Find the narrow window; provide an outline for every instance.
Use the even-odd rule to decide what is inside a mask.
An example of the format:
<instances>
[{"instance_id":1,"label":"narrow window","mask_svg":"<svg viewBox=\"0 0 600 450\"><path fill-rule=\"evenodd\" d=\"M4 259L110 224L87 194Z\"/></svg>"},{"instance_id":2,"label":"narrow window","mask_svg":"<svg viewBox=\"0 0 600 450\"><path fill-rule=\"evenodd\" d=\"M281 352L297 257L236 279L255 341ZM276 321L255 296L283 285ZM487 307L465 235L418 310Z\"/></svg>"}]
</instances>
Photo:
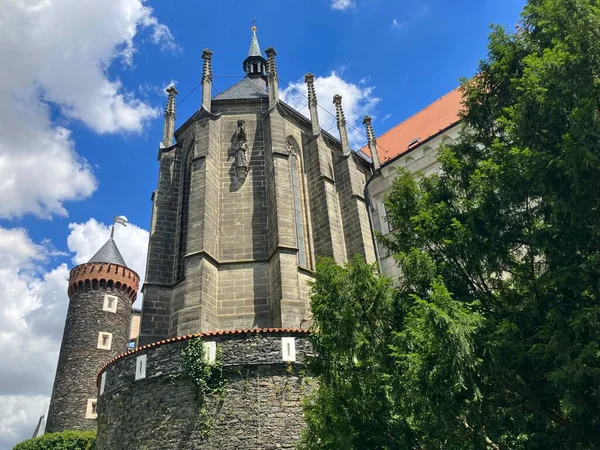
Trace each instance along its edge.
<instances>
[{"instance_id":1,"label":"narrow window","mask_svg":"<svg viewBox=\"0 0 600 450\"><path fill-rule=\"evenodd\" d=\"M216 360L216 342L212 341L210 342L204 342L203 344L205 361L210 364L214 364Z\"/></svg>"},{"instance_id":2,"label":"narrow window","mask_svg":"<svg viewBox=\"0 0 600 450\"><path fill-rule=\"evenodd\" d=\"M376 205L379 218L380 226L380 231L383 235L387 234L391 231L389 226L387 210L386 210L384 202L380 200L376 200Z\"/></svg>"},{"instance_id":3,"label":"narrow window","mask_svg":"<svg viewBox=\"0 0 600 450\"><path fill-rule=\"evenodd\" d=\"M103 310L109 312L116 313L117 309L118 302L118 298L116 296L105 294L104 299Z\"/></svg>"},{"instance_id":4,"label":"narrow window","mask_svg":"<svg viewBox=\"0 0 600 450\"><path fill-rule=\"evenodd\" d=\"M112 333L102 332L100 332L98 337L98 341L97 348L102 349L109 350L111 349L112 339Z\"/></svg>"},{"instance_id":5,"label":"narrow window","mask_svg":"<svg viewBox=\"0 0 600 450\"><path fill-rule=\"evenodd\" d=\"M97 412L96 408L97 404L97 399L93 398L95 399L88 399L87 402L86 414L85 418L88 419L96 419L97 417Z\"/></svg>"},{"instance_id":6,"label":"narrow window","mask_svg":"<svg viewBox=\"0 0 600 450\"><path fill-rule=\"evenodd\" d=\"M141 355L136 358L136 363L135 380L138 380L146 378L146 369L147 355L146 354L142 355Z\"/></svg>"},{"instance_id":7,"label":"narrow window","mask_svg":"<svg viewBox=\"0 0 600 450\"><path fill-rule=\"evenodd\" d=\"M106 379L106 372L103 372L101 376L100 383L99 394L102 395L103 395L105 387Z\"/></svg>"},{"instance_id":8,"label":"narrow window","mask_svg":"<svg viewBox=\"0 0 600 450\"><path fill-rule=\"evenodd\" d=\"M189 207L189 201L191 184L192 162L192 157L194 150L194 140L187 149L187 159L185 163L182 191L180 224L179 243L178 271L177 275L179 280L185 276L185 256L187 245L187 236Z\"/></svg>"},{"instance_id":9,"label":"narrow window","mask_svg":"<svg viewBox=\"0 0 600 450\"><path fill-rule=\"evenodd\" d=\"M291 179L292 183L293 199L295 222L297 239L298 253L298 264L307 267L306 245L304 227L304 220L302 206L302 197L300 177L301 177L299 155L296 147L292 142L288 140L288 148L290 152Z\"/></svg>"},{"instance_id":10,"label":"narrow window","mask_svg":"<svg viewBox=\"0 0 600 450\"><path fill-rule=\"evenodd\" d=\"M295 338L291 337L282 337L282 351L283 361L296 361Z\"/></svg>"}]
</instances>

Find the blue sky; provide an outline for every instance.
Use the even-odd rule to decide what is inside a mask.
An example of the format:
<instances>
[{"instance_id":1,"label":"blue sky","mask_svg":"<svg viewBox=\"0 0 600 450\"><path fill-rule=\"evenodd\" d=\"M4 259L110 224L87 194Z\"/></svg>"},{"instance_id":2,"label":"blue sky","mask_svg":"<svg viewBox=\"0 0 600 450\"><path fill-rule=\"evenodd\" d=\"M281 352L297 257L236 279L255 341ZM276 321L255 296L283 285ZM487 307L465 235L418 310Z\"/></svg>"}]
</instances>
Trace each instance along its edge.
<instances>
[{"instance_id":1,"label":"blue sky","mask_svg":"<svg viewBox=\"0 0 600 450\"><path fill-rule=\"evenodd\" d=\"M204 47L213 50L214 95L242 78L242 62L249 48L251 22L255 17L261 48L275 47L282 97L300 109L305 100L287 85L303 91L303 75L310 70L316 77L320 105L330 110L332 94L342 93L348 121L362 131L361 116L373 114L375 132L379 135L457 86L459 77L474 75L478 60L485 57L490 23L515 28L524 0L462 0L393 0L215 1L185 0L154 1L130 0L28 0L6 4L0 14L0 59L11 62L9 73L0 82L0 334L0 351L13 361L0 369L0 450L6 449L32 431L50 392L67 302L66 283L69 268L88 259L108 236L107 225L115 214L127 216L132 225L118 231L118 242L129 264L142 273L151 207L150 196L157 184L157 147L162 135L162 113L166 99L161 90L174 80L182 99L199 84L202 66L200 56ZM201 93L199 88L177 107L178 126L198 109ZM350 132L354 149L364 141L359 131ZM322 126L327 129L333 121L322 113Z\"/></svg>"}]
</instances>

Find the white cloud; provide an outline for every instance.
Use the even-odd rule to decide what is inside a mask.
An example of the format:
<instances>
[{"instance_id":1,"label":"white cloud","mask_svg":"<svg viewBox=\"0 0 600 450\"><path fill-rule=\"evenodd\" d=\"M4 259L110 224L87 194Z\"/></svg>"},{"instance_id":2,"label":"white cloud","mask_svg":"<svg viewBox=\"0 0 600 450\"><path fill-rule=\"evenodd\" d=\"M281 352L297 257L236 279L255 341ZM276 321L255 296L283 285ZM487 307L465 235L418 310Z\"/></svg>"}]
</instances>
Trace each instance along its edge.
<instances>
[{"instance_id":1,"label":"white cloud","mask_svg":"<svg viewBox=\"0 0 600 450\"><path fill-rule=\"evenodd\" d=\"M49 242L36 243L32 241L25 230L17 228L9 229L0 227L0 353L3 359L0 368L0 450L9 450L15 443L31 436L40 414L44 412L48 406L68 304L67 285L70 267L63 263L49 270L45 268L57 254ZM109 235L109 227L92 218L84 223L69 224L70 232L67 242L74 264L85 262L104 244ZM148 238L148 232L131 223L127 228L119 227L115 239L127 264L143 278Z\"/></svg>"},{"instance_id":2,"label":"white cloud","mask_svg":"<svg viewBox=\"0 0 600 450\"><path fill-rule=\"evenodd\" d=\"M383 122L389 119L390 117L391 119L391 114L385 114L385 116L383 117L381 121Z\"/></svg>"},{"instance_id":3,"label":"white cloud","mask_svg":"<svg viewBox=\"0 0 600 450\"><path fill-rule=\"evenodd\" d=\"M141 132L146 122L161 112L127 92L118 78L109 77L108 70L117 58L130 65L135 51L134 39L144 27L150 31L150 40L166 49L173 49L175 45L170 31L153 16L153 10L144 4L143 0L108 0L98 1L66 0L23 0L3 2L0 12L0 59L10 67L0 78L0 218L19 217L27 213L48 217L54 214L67 215L63 203L90 197L97 183L90 167L76 152L68 124L69 120L79 120L97 133ZM57 118L64 126L56 125Z\"/></svg>"},{"instance_id":4,"label":"white cloud","mask_svg":"<svg viewBox=\"0 0 600 450\"><path fill-rule=\"evenodd\" d=\"M331 8L337 10L345 11L346 10L353 9L355 6L355 1L353 0L331 0Z\"/></svg>"},{"instance_id":5,"label":"white cloud","mask_svg":"<svg viewBox=\"0 0 600 450\"><path fill-rule=\"evenodd\" d=\"M398 21L395 17L392 22L392 27L395 28L404 28L406 25L406 23L402 22L403 23L398 22Z\"/></svg>"},{"instance_id":6,"label":"white cloud","mask_svg":"<svg viewBox=\"0 0 600 450\"><path fill-rule=\"evenodd\" d=\"M342 103L347 123L347 128L350 144L353 149L358 150L366 141L362 121L364 115L372 115L376 106L380 99L374 95L374 87L366 85L368 78L364 78L357 84L345 81L333 70L328 76L321 76L315 77L315 89L320 107L318 110L320 127L335 136L339 135L336 127L335 110L333 103L333 96L339 93L342 97ZM290 85L280 92L281 99L308 117L310 111L305 107L307 103L306 92L306 85L302 80Z\"/></svg>"}]
</instances>

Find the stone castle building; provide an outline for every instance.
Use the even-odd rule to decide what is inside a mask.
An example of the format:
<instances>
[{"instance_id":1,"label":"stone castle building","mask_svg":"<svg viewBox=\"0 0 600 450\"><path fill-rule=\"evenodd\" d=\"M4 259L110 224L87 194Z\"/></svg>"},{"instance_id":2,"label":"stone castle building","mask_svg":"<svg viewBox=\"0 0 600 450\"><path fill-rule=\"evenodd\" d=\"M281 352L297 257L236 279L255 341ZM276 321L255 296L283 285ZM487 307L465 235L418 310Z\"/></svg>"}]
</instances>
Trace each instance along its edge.
<instances>
[{"instance_id":1,"label":"stone castle building","mask_svg":"<svg viewBox=\"0 0 600 450\"><path fill-rule=\"evenodd\" d=\"M310 120L279 99L275 49L267 48L264 58L253 28L249 53L243 64L245 78L216 96L212 96L212 51L203 50L202 99L199 110L175 130L176 88L169 88L162 142L158 148L159 180L153 199L148 258L138 348L127 353L128 324L139 278L123 262L111 238L90 262L72 269L69 290L71 300L48 420L48 431L76 428L98 428L98 449L293 448L302 428L301 398L312 388L304 363L312 351L307 336L310 324L309 285L317 257L328 256L343 264L356 253L371 261L376 260L364 187L371 174L371 159L349 147L341 96L334 96L340 139L320 129L314 79L310 73L305 76ZM200 338L207 363L221 366L226 380L225 394L208 405L199 401L192 378L187 375L183 351ZM112 340L109 350L105 349L108 334ZM107 308L107 297L117 299Z\"/></svg>"}]
</instances>

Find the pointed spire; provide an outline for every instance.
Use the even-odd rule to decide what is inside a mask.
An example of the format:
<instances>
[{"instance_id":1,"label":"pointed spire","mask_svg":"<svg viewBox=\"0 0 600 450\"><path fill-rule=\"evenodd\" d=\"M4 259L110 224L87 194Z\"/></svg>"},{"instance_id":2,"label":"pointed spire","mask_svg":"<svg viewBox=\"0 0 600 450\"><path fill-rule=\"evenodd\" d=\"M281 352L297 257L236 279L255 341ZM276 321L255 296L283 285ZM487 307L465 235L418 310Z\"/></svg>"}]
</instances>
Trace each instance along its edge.
<instances>
[{"instance_id":1,"label":"pointed spire","mask_svg":"<svg viewBox=\"0 0 600 450\"><path fill-rule=\"evenodd\" d=\"M267 65L268 75L269 97L269 106L272 107L278 100L278 77L276 63L275 59L276 53L273 47L266 48L266 53L268 58Z\"/></svg>"},{"instance_id":2,"label":"pointed spire","mask_svg":"<svg viewBox=\"0 0 600 450\"><path fill-rule=\"evenodd\" d=\"M266 80L266 76L267 62L262 55L256 34L256 25L251 27L252 32L251 43L247 58L243 61L243 67L248 77L258 79Z\"/></svg>"},{"instance_id":3,"label":"pointed spire","mask_svg":"<svg viewBox=\"0 0 600 450\"><path fill-rule=\"evenodd\" d=\"M175 120L176 116L175 107L175 97L178 93L175 86L171 85L165 90L168 94L164 117L164 125L163 140L162 142L165 147L169 147L173 144L174 132Z\"/></svg>"},{"instance_id":4,"label":"pointed spire","mask_svg":"<svg viewBox=\"0 0 600 450\"><path fill-rule=\"evenodd\" d=\"M371 156L373 164L374 170L378 170L380 166L380 162L377 148L376 139L373 131L372 124L372 118L368 116L365 116L363 122L366 127L367 136L369 149L371 153Z\"/></svg>"},{"instance_id":5,"label":"pointed spire","mask_svg":"<svg viewBox=\"0 0 600 450\"><path fill-rule=\"evenodd\" d=\"M211 95L213 75L212 70L212 58L213 52L209 49L204 49L202 55L203 62L202 85L202 105L207 111L211 112Z\"/></svg>"},{"instance_id":6,"label":"pointed spire","mask_svg":"<svg viewBox=\"0 0 600 450\"><path fill-rule=\"evenodd\" d=\"M305 76L305 82L307 86L308 98L308 103L310 114L311 121L312 125L312 131L313 135L319 134L321 130L319 123L317 108L318 107L317 98L314 86L314 75L311 73L307 73Z\"/></svg>"},{"instance_id":7,"label":"pointed spire","mask_svg":"<svg viewBox=\"0 0 600 450\"><path fill-rule=\"evenodd\" d=\"M340 135L340 139L344 156L350 155L351 150L350 150L348 138L346 126L346 121L344 113L342 106L342 96L336 93L333 98L333 103L336 108L336 119L337 125Z\"/></svg>"},{"instance_id":8,"label":"pointed spire","mask_svg":"<svg viewBox=\"0 0 600 450\"><path fill-rule=\"evenodd\" d=\"M127 266L113 238L111 236L106 242L98 251L88 262L89 263L95 262L117 264L127 268Z\"/></svg>"},{"instance_id":9,"label":"pointed spire","mask_svg":"<svg viewBox=\"0 0 600 450\"><path fill-rule=\"evenodd\" d=\"M251 42L248 54L248 57L257 56L261 56L262 58L262 53L259 45L256 33L257 28L254 24L251 28L252 32L252 35Z\"/></svg>"}]
</instances>

